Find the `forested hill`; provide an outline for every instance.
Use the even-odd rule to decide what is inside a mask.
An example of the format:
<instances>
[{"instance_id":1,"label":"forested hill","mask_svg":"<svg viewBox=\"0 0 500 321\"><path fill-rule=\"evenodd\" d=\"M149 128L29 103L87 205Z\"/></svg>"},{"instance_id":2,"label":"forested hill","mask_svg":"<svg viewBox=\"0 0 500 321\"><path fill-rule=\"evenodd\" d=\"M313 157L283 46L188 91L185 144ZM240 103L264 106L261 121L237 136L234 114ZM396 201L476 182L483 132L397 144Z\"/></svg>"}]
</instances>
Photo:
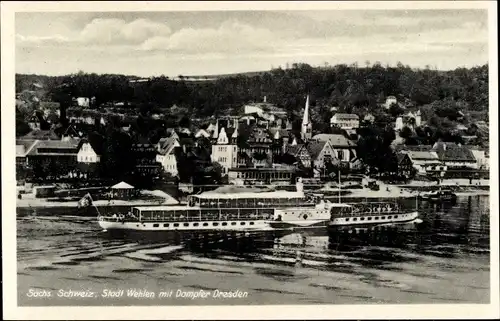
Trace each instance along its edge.
<instances>
[{"instance_id":1,"label":"forested hill","mask_svg":"<svg viewBox=\"0 0 500 321\"><path fill-rule=\"evenodd\" d=\"M268 101L286 109L292 115L298 115L302 111L306 94L310 95L312 116L323 122L330 116L330 107L337 107L341 111L362 114L376 111L379 103L384 102L387 96L395 96L408 107L418 107L433 106L442 103L465 112L483 113L488 111L488 64L468 69L460 68L450 71L441 71L429 69L415 69L399 64L395 67L385 67L379 64L363 66L351 65L340 65L329 67L312 67L306 64L295 64L289 69L275 69L265 72L208 77L203 81L190 81L181 76L173 80L163 76L144 79L137 81L139 77L119 75L102 75L81 73L65 76L54 77L16 74L16 93L31 89L34 83L43 86L44 100L54 99L62 83L68 84L65 90L75 97L95 97L94 109L109 103L126 102L126 106L134 106L152 110L159 109L167 111L174 105L189 111L196 117L225 114L234 112L244 104L253 101L261 101L265 95Z\"/></svg>"}]
</instances>

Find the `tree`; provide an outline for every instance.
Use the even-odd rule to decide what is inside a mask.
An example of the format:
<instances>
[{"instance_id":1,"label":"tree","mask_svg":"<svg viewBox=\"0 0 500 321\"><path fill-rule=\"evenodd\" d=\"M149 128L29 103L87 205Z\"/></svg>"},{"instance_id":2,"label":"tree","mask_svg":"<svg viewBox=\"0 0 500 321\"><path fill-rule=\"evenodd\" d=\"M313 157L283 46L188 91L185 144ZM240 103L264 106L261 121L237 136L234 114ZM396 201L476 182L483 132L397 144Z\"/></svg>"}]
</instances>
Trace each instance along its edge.
<instances>
[{"instance_id":1,"label":"tree","mask_svg":"<svg viewBox=\"0 0 500 321\"><path fill-rule=\"evenodd\" d=\"M401 130L399 134L400 137L406 139L410 138L413 134L413 132L408 126L404 126Z\"/></svg>"},{"instance_id":2,"label":"tree","mask_svg":"<svg viewBox=\"0 0 500 321\"><path fill-rule=\"evenodd\" d=\"M389 108L389 112L393 117L397 117L403 114L404 113L404 109L401 107L397 103L393 103Z\"/></svg>"}]
</instances>

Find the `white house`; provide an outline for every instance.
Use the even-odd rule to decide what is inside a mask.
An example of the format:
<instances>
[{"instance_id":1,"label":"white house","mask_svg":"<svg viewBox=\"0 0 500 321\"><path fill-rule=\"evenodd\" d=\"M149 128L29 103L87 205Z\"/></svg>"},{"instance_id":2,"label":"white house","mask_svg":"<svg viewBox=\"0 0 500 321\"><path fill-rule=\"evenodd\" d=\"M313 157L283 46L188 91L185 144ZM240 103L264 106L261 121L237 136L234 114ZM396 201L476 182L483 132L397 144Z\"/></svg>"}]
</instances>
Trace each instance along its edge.
<instances>
[{"instance_id":1,"label":"white house","mask_svg":"<svg viewBox=\"0 0 500 321\"><path fill-rule=\"evenodd\" d=\"M471 151L474 156L475 160L476 158L478 168L486 170L489 170L489 156L486 150L477 146L467 146L467 148Z\"/></svg>"},{"instance_id":2,"label":"white house","mask_svg":"<svg viewBox=\"0 0 500 321\"><path fill-rule=\"evenodd\" d=\"M89 107L90 103L90 99L87 97L78 97L77 99L76 97L77 104L78 106L85 107Z\"/></svg>"},{"instance_id":3,"label":"white house","mask_svg":"<svg viewBox=\"0 0 500 321\"><path fill-rule=\"evenodd\" d=\"M354 129L359 128L359 116L355 114L354 114L337 113L331 117L330 123L332 127L336 126L342 129Z\"/></svg>"},{"instance_id":4,"label":"white house","mask_svg":"<svg viewBox=\"0 0 500 321\"><path fill-rule=\"evenodd\" d=\"M178 172L177 159L175 153L175 148L180 146L178 140L174 137L164 138L160 139L157 145L157 150L158 154L156 156L156 161L161 164L165 172L169 173L173 176L177 176Z\"/></svg>"},{"instance_id":5,"label":"white house","mask_svg":"<svg viewBox=\"0 0 500 321\"><path fill-rule=\"evenodd\" d=\"M238 135L237 127L229 139L224 127L223 127L218 134L216 143L212 145L212 152L211 156L212 162L217 162L223 167L224 173L228 173L229 169L237 166L238 147L236 142Z\"/></svg>"},{"instance_id":6,"label":"white house","mask_svg":"<svg viewBox=\"0 0 500 321\"><path fill-rule=\"evenodd\" d=\"M421 114L420 110L419 110L415 113L409 112L406 114L397 118L395 122L395 130L399 131L400 130L406 126L413 129L414 127L418 127L422 125Z\"/></svg>"},{"instance_id":7,"label":"white house","mask_svg":"<svg viewBox=\"0 0 500 321\"><path fill-rule=\"evenodd\" d=\"M83 141L78 151L77 156L77 161L80 163L85 163L89 164L94 163L99 163L100 161L100 152L97 148L93 148L90 142L86 141Z\"/></svg>"},{"instance_id":8,"label":"white house","mask_svg":"<svg viewBox=\"0 0 500 321\"><path fill-rule=\"evenodd\" d=\"M384 102L384 106L387 110L388 109L394 104L397 104L398 102L397 98L394 96L388 96L386 99L385 104Z\"/></svg>"},{"instance_id":9,"label":"white house","mask_svg":"<svg viewBox=\"0 0 500 321\"><path fill-rule=\"evenodd\" d=\"M446 165L441 162L436 152L432 151L401 151L409 156L413 166L418 172L420 174L424 175L431 172L435 171L446 172Z\"/></svg>"}]
</instances>

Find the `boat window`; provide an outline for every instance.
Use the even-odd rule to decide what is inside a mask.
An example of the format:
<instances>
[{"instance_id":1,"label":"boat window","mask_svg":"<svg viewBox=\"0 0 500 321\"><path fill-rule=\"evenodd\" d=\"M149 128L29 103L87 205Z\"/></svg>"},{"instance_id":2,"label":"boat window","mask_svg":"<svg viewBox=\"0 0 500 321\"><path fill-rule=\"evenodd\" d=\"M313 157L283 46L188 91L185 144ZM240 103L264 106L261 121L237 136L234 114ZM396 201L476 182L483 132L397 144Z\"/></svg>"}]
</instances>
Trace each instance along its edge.
<instances>
[{"instance_id":1,"label":"boat window","mask_svg":"<svg viewBox=\"0 0 500 321\"><path fill-rule=\"evenodd\" d=\"M218 226L220 224L216 222L212 222L214 223L211 225L216 226Z\"/></svg>"},{"instance_id":2,"label":"boat window","mask_svg":"<svg viewBox=\"0 0 500 321\"><path fill-rule=\"evenodd\" d=\"M349 218L344 219L347 221L348 221L351 219Z\"/></svg>"},{"instance_id":3,"label":"boat window","mask_svg":"<svg viewBox=\"0 0 500 321\"><path fill-rule=\"evenodd\" d=\"M236 225L238 223L236 222L231 222L231 225Z\"/></svg>"},{"instance_id":4,"label":"boat window","mask_svg":"<svg viewBox=\"0 0 500 321\"><path fill-rule=\"evenodd\" d=\"M203 223L203 226L208 226L210 224L206 223Z\"/></svg>"},{"instance_id":5,"label":"boat window","mask_svg":"<svg viewBox=\"0 0 500 321\"><path fill-rule=\"evenodd\" d=\"M246 222L240 222L240 225L246 225Z\"/></svg>"},{"instance_id":6,"label":"boat window","mask_svg":"<svg viewBox=\"0 0 500 321\"><path fill-rule=\"evenodd\" d=\"M378 220L380 218L377 216L373 219Z\"/></svg>"},{"instance_id":7,"label":"boat window","mask_svg":"<svg viewBox=\"0 0 500 321\"><path fill-rule=\"evenodd\" d=\"M357 218L355 217L354 216L353 221L357 221Z\"/></svg>"},{"instance_id":8,"label":"boat window","mask_svg":"<svg viewBox=\"0 0 500 321\"><path fill-rule=\"evenodd\" d=\"M166 223L162 225L165 227L169 227L169 223Z\"/></svg>"},{"instance_id":9,"label":"boat window","mask_svg":"<svg viewBox=\"0 0 500 321\"><path fill-rule=\"evenodd\" d=\"M398 215L395 215L394 218L397 219L398 217Z\"/></svg>"},{"instance_id":10,"label":"boat window","mask_svg":"<svg viewBox=\"0 0 500 321\"><path fill-rule=\"evenodd\" d=\"M180 225L178 223L174 223L173 225L174 227L178 227Z\"/></svg>"},{"instance_id":11,"label":"boat window","mask_svg":"<svg viewBox=\"0 0 500 321\"><path fill-rule=\"evenodd\" d=\"M372 220L372 217L367 217L367 220Z\"/></svg>"},{"instance_id":12,"label":"boat window","mask_svg":"<svg viewBox=\"0 0 500 321\"><path fill-rule=\"evenodd\" d=\"M184 223L183 226L188 227L189 225L189 223Z\"/></svg>"},{"instance_id":13,"label":"boat window","mask_svg":"<svg viewBox=\"0 0 500 321\"><path fill-rule=\"evenodd\" d=\"M253 225L254 225L254 222L251 222L248 224Z\"/></svg>"},{"instance_id":14,"label":"boat window","mask_svg":"<svg viewBox=\"0 0 500 321\"><path fill-rule=\"evenodd\" d=\"M199 226L199 223L195 222L194 224L193 222L193 226Z\"/></svg>"},{"instance_id":15,"label":"boat window","mask_svg":"<svg viewBox=\"0 0 500 321\"><path fill-rule=\"evenodd\" d=\"M383 216L382 215L381 219L385 219L387 217Z\"/></svg>"},{"instance_id":16,"label":"boat window","mask_svg":"<svg viewBox=\"0 0 500 321\"><path fill-rule=\"evenodd\" d=\"M159 227L159 224L153 224L153 227Z\"/></svg>"},{"instance_id":17,"label":"boat window","mask_svg":"<svg viewBox=\"0 0 500 321\"><path fill-rule=\"evenodd\" d=\"M393 216L388 216L388 219L391 219L392 217Z\"/></svg>"},{"instance_id":18,"label":"boat window","mask_svg":"<svg viewBox=\"0 0 500 321\"><path fill-rule=\"evenodd\" d=\"M365 217L361 217L360 219L361 221L365 220Z\"/></svg>"},{"instance_id":19,"label":"boat window","mask_svg":"<svg viewBox=\"0 0 500 321\"><path fill-rule=\"evenodd\" d=\"M227 226L227 222L224 222L220 225L224 226Z\"/></svg>"}]
</instances>

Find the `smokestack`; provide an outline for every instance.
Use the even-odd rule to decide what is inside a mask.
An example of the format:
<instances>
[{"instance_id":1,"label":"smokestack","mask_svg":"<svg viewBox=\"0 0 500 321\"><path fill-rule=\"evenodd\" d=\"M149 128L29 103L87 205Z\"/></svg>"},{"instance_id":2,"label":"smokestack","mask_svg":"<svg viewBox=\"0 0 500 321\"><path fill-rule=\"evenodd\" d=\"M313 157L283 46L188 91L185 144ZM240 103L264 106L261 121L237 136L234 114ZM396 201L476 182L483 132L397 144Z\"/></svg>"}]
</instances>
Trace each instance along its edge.
<instances>
[{"instance_id":1,"label":"smokestack","mask_svg":"<svg viewBox=\"0 0 500 321\"><path fill-rule=\"evenodd\" d=\"M287 150L289 138L287 137L283 137L282 149L282 153L285 154Z\"/></svg>"}]
</instances>

